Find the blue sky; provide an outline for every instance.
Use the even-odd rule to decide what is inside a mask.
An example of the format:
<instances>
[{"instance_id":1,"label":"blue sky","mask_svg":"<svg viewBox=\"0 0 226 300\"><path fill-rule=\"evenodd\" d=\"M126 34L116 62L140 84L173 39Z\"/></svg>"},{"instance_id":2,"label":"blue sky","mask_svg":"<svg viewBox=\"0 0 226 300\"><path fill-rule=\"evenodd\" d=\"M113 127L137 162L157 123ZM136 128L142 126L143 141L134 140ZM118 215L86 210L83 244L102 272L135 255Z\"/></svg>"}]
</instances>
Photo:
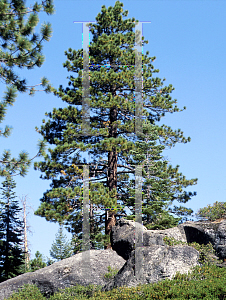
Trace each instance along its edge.
<instances>
[{"instance_id":1,"label":"blue sky","mask_svg":"<svg viewBox=\"0 0 226 300\"><path fill-rule=\"evenodd\" d=\"M173 130L180 128L186 137L191 136L191 142L186 144L178 144L173 148L164 152L173 166L180 165L179 170L185 175L187 179L198 178L198 184L187 189L198 193L186 206L192 208L196 213L199 208L212 204L216 201L225 201L226 184L225 133L225 120L226 104L225 100L226 40L225 35L226 21L225 17L226 7L226 1L195 1L132 0L123 2L123 9L129 11L127 18L134 17L140 21L152 21L143 25L143 35L150 43L144 46L144 54L148 50L151 56L157 56L153 66L161 71L157 76L161 78L166 78L165 85L172 84L175 89L172 94L173 98L178 100L178 108L188 107L185 111L167 115L162 119L162 123L171 126ZM40 13L40 24L46 21L52 22L53 34L50 42L45 42L43 52L46 58L44 64L41 68L19 73L28 79L29 85L38 83L41 77L46 76L56 88L61 84L66 85L68 73L62 66L66 59L64 52L70 47L77 50L82 48L82 24L74 24L73 21L94 21L102 6L114 6L116 0L55 0L56 13L50 17L44 13ZM0 126L9 125L13 127L12 135L6 139L1 137L0 148L0 154L5 149L10 149L13 156L17 156L21 150L26 150L32 158L37 152L37 142L41 136L34 130L35 126L40 127L46 112L52 111L53 107L61 107L65 105L62 101L55 96L39 92L33 97L23 94L19 95L13 107L9 107L5 120ZM45 221L42 217L34 216L31 210L29 221L33 235L28 235L32 257L37 250L47 257L59 225ZM36 210L40 203L39 199L48 188L50 183L39 178L41 172L35 171L32 166L26 178L16 178L17 185L16 192L18 197L28 196L30 205ZM1 83L0 90L2 96L5 88ZM35 1L26 1L28 6Z\"/></svg>"}]
</instances>

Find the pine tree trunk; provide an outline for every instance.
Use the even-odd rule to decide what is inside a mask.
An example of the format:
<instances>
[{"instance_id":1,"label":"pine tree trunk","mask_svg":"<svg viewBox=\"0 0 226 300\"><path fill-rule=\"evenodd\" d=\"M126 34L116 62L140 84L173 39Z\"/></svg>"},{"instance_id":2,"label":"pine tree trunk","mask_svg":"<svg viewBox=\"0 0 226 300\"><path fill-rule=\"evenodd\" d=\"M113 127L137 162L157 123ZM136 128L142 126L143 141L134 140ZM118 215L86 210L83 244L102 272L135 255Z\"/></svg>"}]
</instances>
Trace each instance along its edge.
<instances>
[{"instance_id":1,"label":"pine tree trunk","mask_svg":"<svg viewBox=\"0 0 226 300\"><path fill-rule=\"evenodd\" d=\"M93 235L94 233L95 228L94 227L94 216L93 209L93 205L94 204L90 203L90 216L89 214L90 218L90 235ZM93 241L91 240L90 250L91 249L95 249L95 245Z\"/></svg>"},{"instance_id":2,"label":"pine tree trunk","mask_svg":"<svg viewBox=\"0 0 226 300\"><path fill-rule=\"evenodd\" d=\"M27 232L27 226L26 209L26 196L23 202L22 201L23 207L23 214L24 230L24 246L25 262L25 271L27 271L29 263L29 254L28 249Z\"/></svg>"},{"instance_id":3,"label":"pine tree trunk","mask_svg":"<svg viewBox=\"0 0 226 300\"><path fill-rule=\"evenodd\" d=\"M115 147L112 148L113 151L109 151L108 156L108 171L107 186L109 187L109 191L113 190L114 188L117 189L117 153L115 149ZM115 212L112 211L107 208L106 207L105 214L105 233L106 235L110 235L112 226L114 226L116 222ZM112 125L112 121L113 122L117 120L117 108L113 107L110 111L110 120L109 137L113 137L116 138L117 136L117 127L116 125ZM112 249L111 244L105 245L105 249Z\"/></svg>"},{"instance_id":4,"label":"pine tree trunk","mask_svg":"<svg viewBox=\"0 0 226 300\"><path fill-rule=\"evenodd\" d=\"M9 199L8 197L7 208L7 212L6 229L6 248L5 265L5 278L8 279L9 273L9 208L10 202L9 204Z\"/></svg>"}]
</instances>

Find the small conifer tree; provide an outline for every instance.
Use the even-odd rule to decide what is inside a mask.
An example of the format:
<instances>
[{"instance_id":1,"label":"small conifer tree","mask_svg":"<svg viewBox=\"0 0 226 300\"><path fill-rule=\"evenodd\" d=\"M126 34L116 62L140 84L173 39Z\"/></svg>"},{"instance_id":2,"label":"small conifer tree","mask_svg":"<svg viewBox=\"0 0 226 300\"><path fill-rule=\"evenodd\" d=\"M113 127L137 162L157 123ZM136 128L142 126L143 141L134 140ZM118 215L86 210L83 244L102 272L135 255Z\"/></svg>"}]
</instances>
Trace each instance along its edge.
<instances>
[{"instance_id":1,"label":"small conifer tree","mask_svg":"<svg viewBox=\"0 0 226 300\"><path fill-rule=\"evenodd\" d=\"M50 254L50 255L54 260L58 261L69 257L73 255L72 245L71 243L67 241L67 239L66 235L63 234L63 225L61 224L59 228L57 235L56 233L56 238L51 247Z\"/></svg>"},{"instance_id":2,"label":"small conifer tree","mask_svg":"<svg viewBox=\"0 0 226 300\"><path fill-rule=\"evenodd\" d=\"M35 258L29 261L29 268L30 266L29 271L32 272L33 272L42 268L46 267L47 265L43 256L39 251L36 251L35 256Z\"/></svg>"},{"instance_id":3,"label":"small conifer tree","mask_svg":"<svg viewBox=\"0 0 226 300\"><path fill-rule=\"evenodd\" d=\"M18 200L16 198L14 190L16 186L15 182L10 175L2 183L1 192L2 198L1 196L0 209L1 212L0 217L0 280L1 282L14 277L21 274L21 267L24 262L23 247L23 241L22 237L23 233L23 225L22 221L18 218L18 214L21 210Z\"/></svg>"}]
</instances>

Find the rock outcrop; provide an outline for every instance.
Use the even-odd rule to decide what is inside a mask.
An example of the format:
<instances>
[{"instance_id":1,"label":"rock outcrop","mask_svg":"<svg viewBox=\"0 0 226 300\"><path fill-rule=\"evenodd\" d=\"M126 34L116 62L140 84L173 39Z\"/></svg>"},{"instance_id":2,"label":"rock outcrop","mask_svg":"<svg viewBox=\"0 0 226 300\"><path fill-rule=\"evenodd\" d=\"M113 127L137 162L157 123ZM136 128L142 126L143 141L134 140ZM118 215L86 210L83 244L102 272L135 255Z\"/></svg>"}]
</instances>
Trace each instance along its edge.
<instances>
[{"instance_id":1,"label":"rock outcrop","mask_svg":"<svg viewBox=\"0 0 226 300\"><path fill-rule=\"evenodd\" d=\"M180 226L164 230L149 230L144 226L140 224L130 220L126 220L122 218L116 222L116 225L112 229L110 239L111 237L111 241L112 249L114 250L121 256L126 260L130 257L132 251L135 250L135 225L138 233L138 238L137 243L139 244L143 241L143 246L160 245L165 245L163 238L167 236L175 238L176 240L186 242L186 236L183 230ZM143 240L141 239L143 234Z\"/></svg>"},{"instance_id":2,"label":"rock outcrop","mask_svg":"<svg viewBox=\"0 0 226 300\"><path fill-rule=\"evenodd\" d=\"M180 225L177 227L181 226L183 229L186 236L187 243L196 242L200 244L207 244L210 242L213 246L219 259L226 260L226 219L221 219L213 222L205 221L191 222L193 221L186 222Z\"/></svg>"},{"instance_id":3,"label":"rock outcrop","mask_svg":"<svg viewBox=\"0 0 226 300\"><path fill-rule=\"evenodd\" d=\"M117 287L125 286L130 287L135 287L139 284L145 284L154 283L167 278L170 279L178 272L182 274L187 273L191 270L191 267L198 265L199 252L192 247L179 245L175 246L169 246L153 245L146 247L138 247L136 250L136 255L140 256L140 253L143 257L143 262L141 263L141 267L137 273L135 273L135 251L133 250L130 257L127 261L123 267L117 274L112 281L110 281L101 291L107 291Z\"/></svg>"},{"instance_id":4,"label":"rock outcrop","mask_svg":"<svg viewBox=\"0 0 226 300\"><path fill-rule=\"evenodd\" d=\"M189 221L179 225L173 228L162 230L148 230L142 225L133 221L129 220L122 219L117 221L116 225L112 228L111 237L111 241L112 249L116 251L120 256L127 260L128 260L131 255L132 251L135 250L135 225L138 233L138 238L137 242L139 246L143 241L143 246L145 247L153 245L166 245L163 239L165 237L171 237L179 241L190 243L195 242L206 245L210 242L215 250L217 254L220 259L226 259L226 220L224 219L217 221L213 222L203 221L199 221L195 222Z\"/></svg>"},{"instance_id":5,"label":"rock outcrop","mask_svg":"<svg viewBox=\"0 0 226 300\"><path fill-rule=\"evenodd\" d=\"M48 296L52 295L60 289L77 285L78 284L85 286L91 284L104 286L109 281L104 278L104 274L108 273L108 267L121 269L125 262L123 258L118 255L115 251L109 249L107 250L90 250L90 266L87 273L83 273L83 253L80 253L34 272L26 273L1 283L0 284L0 300L7 298L15 291L18 291L20 287L26 284L36 284L44 296Z\"/></svg>"},{"instance_id":6,"label":"rock outcrop","mask_svg":"<svg viewBox=\"0 0 226 300\"><path fill-rule=\"evenodd\" d=\"M226 220L221 220L217 222L209 222L205 221L201 222L186 222L176 227L164 230L148 230L140 224L130 220L120 219L112 229L111 238L112 249L114 250L127 261L123 267L118 273L112 281L102 288L103 291L107 291L113 288L123 286L131 287L140 284L145 284L157 282L165 278L171 279L178 272L182 274L192 270L193 266L200 265L199 258L199 252L192 247L185 245L168 246L164 241L164 237L174 238L175 240L190 243L195 242L206 245L211 242L219 259L226 259ZM137 230L137 247L135 247L135 233ZM139 266L136 273L137 262L135 268L135 261L137 261ZM218 267L223 267L221 263ZM143 247L140 246L142 242Z\"/></svg>"}]
</instances>

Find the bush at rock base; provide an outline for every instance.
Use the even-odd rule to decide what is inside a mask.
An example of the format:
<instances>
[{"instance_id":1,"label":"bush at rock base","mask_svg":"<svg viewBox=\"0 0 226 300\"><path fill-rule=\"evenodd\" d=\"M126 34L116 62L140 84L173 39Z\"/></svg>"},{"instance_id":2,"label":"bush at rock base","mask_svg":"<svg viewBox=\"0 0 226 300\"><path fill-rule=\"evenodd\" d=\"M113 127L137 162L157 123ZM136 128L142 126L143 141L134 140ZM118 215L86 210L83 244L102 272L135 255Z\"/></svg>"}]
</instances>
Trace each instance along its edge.
<instances>
[{"instance_id":1,"label":"bush at rock base","mask_svg":"<svg viewBox=\"0 0 226 300\"><path fill-rule=\"evenodd\" d=\"M111 266L109 266L108 269L109 272L104 275L104 278L108 279L112 279L118 272L119 270L115 268L111 268Z\"/></svg>"},{"instance_id":2,"label":"bush at rock base","mask_svg":"<svg viewBox=\"0 0 226 300\"><path fill-rule=\"evenodd\" d=\"M167 279L154 284L140 285L135 288L130 288L126 287L122 288L117 288L107 292L101 292L100 287L91 285L87 287L78 286L65 289L60 291L48 299L51 300L83 300L87 299L94 300L115 299L113 300L132 299L130 300L153 299L204 299L209 300L226 299L226 268L220 268L214 265L204 264L202 267L198 266L193 269L193 271L187 274L181 274L177 273L171 281ZM36 287L27 285L23 290L23 292L18 292L11 296L8 300L39 300L46 299L39 292Z\"/></svg>"},{"instance_id":3,"label":"bush at rock base","mask_svg":"<svg viewBox=\"0 0 226 300\"><path fill-rule=\"evenodd\" d=\"M13 293L9 299L12 300L22 300L26 299L30 300L33 299L33 300L37 299L42 300L46 299L41 293L37 286L35 285L31 285L27 284L23 286L19 292L15 293Z\"/></svg>"},{"instance_id":4,"label":"bush at rock base","mask_svg":"<svg viewBox=\"0 0 226 300\"><path fill-rule=\"evenodd\" d=\"M203 264L203 263L207 263L210 264L214 262L216 263L217 261L216 256L216 252L210 242L206 245L197 243L196 242L188 243L176 240L175 238L165 236L163 239L166 244L170 246L179 245L187 245L192 247L199 251L200 255L199 262Z\"/></svg>"},{"instance_id":5,"label":"bush at rock base","mask_svg":"<svg viewBox=\"0 0 226 300\"><path fill-rule=\"evenodd\" d=\"M94 293L101 289L101 286L98 286L90 285L86 287L79 285L76 286L64 289L60 289L59 291L49 298L48 299L52 300L61 300L88 299L94 295ZM13 293L10 298L6 299L9 300L44 300L48 298L43 296L37 286L35 285L26 284L21 288L19 292Z\"/></svg>"}]
</instances>

